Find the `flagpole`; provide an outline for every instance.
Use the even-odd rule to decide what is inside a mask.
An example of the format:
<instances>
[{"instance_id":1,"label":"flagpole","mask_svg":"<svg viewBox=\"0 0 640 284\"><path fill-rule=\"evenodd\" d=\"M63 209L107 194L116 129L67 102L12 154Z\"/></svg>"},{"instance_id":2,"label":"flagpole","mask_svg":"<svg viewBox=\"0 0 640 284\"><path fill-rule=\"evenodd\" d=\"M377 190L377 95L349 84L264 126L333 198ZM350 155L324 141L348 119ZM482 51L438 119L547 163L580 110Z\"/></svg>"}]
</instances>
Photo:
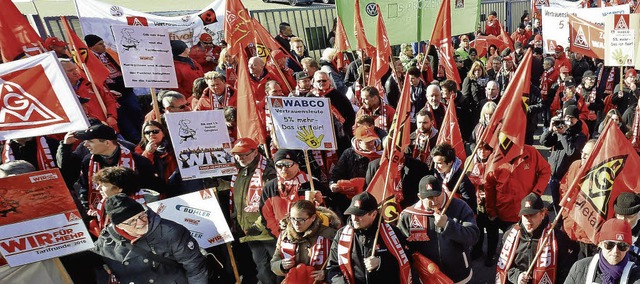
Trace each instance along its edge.
<instances>
[{"instance_id":1,"label":"flagpole","mask_svg":"<svg viewBox=\"0 0 640 284\"><path fill-rule=\"evenodd\" d=\"M104 114L105 118L107 118L107 112L106 107L98 90L93 80L89 70L84 62L79 58L81 55L74 42L71 36L71 31L67 28L69 28L69 24L65 16L59 17L64 21L63 28L66 36L69 40L75 52L75 55L78 56L77 60L81 62L81 65L90 83L91 83L92 89L102 110ZM87 56L91 56L89 53L94 51L87 50Z\"/></svg>"},{"instance_id":2,"label":"flagpole","mask_svg":"<svg viewBox=\"0 0 640 284\"><path fill-rule=\"evenodd\" d=\"M472 159L469 163L465 163L462 173L459 177L453 189L450 194L451 197L453 197L458 190L462 181L465 176L471 165L475 163L473 158L477 155L477 151L479 147L480 143L476 143L476 144L470 158ZM453 198L448 198L448 199L440 214L443 215L447 210L453 199ZM483 131L487 131L486 127Z\"/></svg>"},{"instance_id":3,"label":"flagpole","mask_svg":"<svg viewBox=\"0 0 640 284\"><path fill-rule=\"evenodd\" d=\"M312 172L311 171L310 162L307 150L303 150L306 168L307 168L307 172L310 177L309 181L310 181L311 188L311 192L314 193L315 193L315 189Z\"/></svg>"},{"instance_id":4,"label":"flagpole","mask_svg":"<svg viewBox=\"0 0 640 284\"><path fill-rule=\"evenodd\" d=\"M155 88L150 88L151 96L152 101L153 111L156 117L156 119L155 120L160 123L161 123L161 116L158 103L156 92Z\"/></svg>"},{"instance_id":5,"label":"flagpole","mask_svg":"<svg viewBox=\"0 0 640 284\"><path fill-rule=\"evenodd\" d=\"M236 282L236 284L240 284L241 282L234 255L230 242L225 243L225 244L227 248L229 255L232 268ZM219 200L218 196L218 192L217 188L213 188L213 191L215 195L217 200ZM155 89L151 87L152 91L152 94L155 93ZM157 102L156 105L157 107Z\"/></svg>"}]
</instances>

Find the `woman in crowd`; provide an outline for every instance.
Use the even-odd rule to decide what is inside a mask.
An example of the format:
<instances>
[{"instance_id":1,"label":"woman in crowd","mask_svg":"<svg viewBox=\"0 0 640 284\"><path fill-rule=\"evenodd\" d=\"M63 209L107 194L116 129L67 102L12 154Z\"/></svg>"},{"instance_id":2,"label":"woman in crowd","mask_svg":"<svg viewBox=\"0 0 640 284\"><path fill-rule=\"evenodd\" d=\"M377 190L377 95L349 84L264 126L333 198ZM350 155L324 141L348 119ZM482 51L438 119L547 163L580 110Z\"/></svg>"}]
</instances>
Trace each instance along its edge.
<instances>
[{"instance_id":1,"label":"woman in crowd","mask_svg":"<svg viewBox=\"0 0 640 284\"><path fill-rule=\"evenodd\" d=\"M472 132L472 136L470 141L475 144L475 143L479 143L478 139L480 139L483 132L488 125L494 112L497 107L496 103L490 101L485 104L482 108L479 117L479 121ZM471 147L472 149L475 147Z\"/></svg>"},{"instance_id":2,"label":"woman in crowd","mask_svg":"<svg viewBox=\"0 0 640 284\"><path fill-rule=\"evenodd\" d=\"M177 168L177 161L173 151L168 131L162 124L156 121L148 121L143 124L142 130L142 138L138 146L136 147L135 152L150 160L154 168L154 173L170 187L168 192L171 192L171 184L175 182L171 177Z\"/></svg>"},{"instance_id":3,"label":"woman in crowd","mask_svg":"<svg viewBox=\"0 0 640 284\"><path fill-rule=\"evenodd\" d=\"M474 117L478 116L480 107L479 104L482 99L485 98L485 89L487 84L489 80L485 69L482 63L476 60L472 65L467 75L463 82L462 87L462 93L471 108L475 110L474 113Z\"/></svg>"},{"instance_id":4,"label":"woman in crowd","mask_svg":"<svg viewBox=\"0 0 640 284\"><path fill-rule=\"evenodd\" d=\"M225 76L226 82L231 86L235 86L235 82L237 79L237 62L236 58L228 53L228 48L224 48L220 54L220 59L217 67L215 71Z\"/></svg>"},{"instance_id":5,"label":"woman in crowd","mask_svg":"<svg viewBox=\"0 0 640 284\"><path fill-rule=\"evenodd\" d=\"M628 126L626 124L622 123L621 119L622 115L620 113L617 109L612 109L607 112L607 113L605 117L598 127L597 133L594 134L594 138L598 138L600 134L603 130L607 123L611 120L618 125L618 126L622 132L626 134L629 130Z\"/></svg>"},{"instance_id":6,"label":"woman in crowd","mask_svg":"<svg viewBox=\"0 0 640 284\"><path fill-rule=\"evenodd\" d=\"M284 218L281 223L285 228L281 233L277 243L275 252L271 260L271 268L274 273L279 276L287 276L285 280L289 283L300 283L295 281L304 278L308 281L302 283L317 281L322 282L325 277L323 266L328 258L331 244L336 232L336 228L330 226L332 221L334 221L333 225L339 226L339 221L337 216L333 212L326 210L322 212L318 211L314 203L307 200L300 200L292 204L288 218Z\"/></svg>"}]
</instances>

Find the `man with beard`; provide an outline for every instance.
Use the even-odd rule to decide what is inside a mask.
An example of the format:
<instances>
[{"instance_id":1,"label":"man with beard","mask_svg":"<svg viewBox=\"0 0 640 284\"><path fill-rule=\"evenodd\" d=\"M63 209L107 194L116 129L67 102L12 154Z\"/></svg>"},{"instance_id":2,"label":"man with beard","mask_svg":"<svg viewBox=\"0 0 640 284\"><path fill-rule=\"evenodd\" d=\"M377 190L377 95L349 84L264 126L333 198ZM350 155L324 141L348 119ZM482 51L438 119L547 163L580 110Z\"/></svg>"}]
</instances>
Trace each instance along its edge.
<instances>
[{"instance_id":1,"label":"man with beard","mask_svg":"<svg viewBox=\"0 0 640 284\"><path fill-rule=\"evenodd\" d=\"M504 233L503 246L497 266L496 282L501 284L510 283L516 284L529 283L563 283L569 272L569 266L576 261L577 250L575 245L561 229L552 228L547 216L547 204L535 193L531 193L521 200L520 221ZM540 245L547 254L535 260L535 268L531 274L526 274ZM549 240L543 244L539 243L551 229Z\"/></svg>"},{"instance_id":2,"label":"man with beard","mask_svg":"<svg viewBox=\"0 0 640 284\"><path fill-rule=\"evenodd\" d=\"M311 94L312 84L311 78L306 72L302 71L301 71L295 74L296 80L296 86L294 91L289 94L289 96L296 97L305 97Z\"/></svg>"},{"instance_id":3,"label":"man with beard","mask_svg":"<svg viewBox=\"0 0 640 284\"><path fill-rule=\"evenodd\" d=\"M393 108L385 103L376 88L371 86L367 86L362 89L360 95L362 103L361 107L356 114L356 117L359 117L363 115L369 115L375 117L375 126L385 131L385 132L389 132L395 112Z\"/></svg>"},{"instance_id":4,"label":"man with beard","mask_svg":"<svg viewBox=\"0 0 640 284\"><path fill-rule=\"evenodd\" d=\"M424 108L428 110L432 113L434 119L435 127L439 129L442 124L442 122L446 113L446 106L441 102L442 96L441 91L439 85L432 84L427 87L426 91L426 95L427 103Z\"/></svg>"},{"instance_id":5,"label":"man with beard","mask_svg":"<svg viewBox=\"0 0 640 284\"><path fill-rule=\"evenodd\" d=\"M433 125L433 120L431 112L425 109L422 109L417 113L416 118L417 129L410 134L410 143L407 149L407 154L411 154L411 157L420 161L430 167L431 165L431 149L436 145L438 130Z\"/></svg>"},{"instance_id":6,"label":"man with beard","mask_svg":"<svg viewBox=\"0 0 640 284\"><path fill-rule=\"evenodd\" d=\"M596 76L591 70L587 70L582 76L582 82L576 89L576 93L580 95L583 99L588 109L588 113L585 121L589 129L589 133L594 133L595 128L598 122L603 115L604 105L603 96L598 95L596 85Z\"/></svg>"}]
</instances>

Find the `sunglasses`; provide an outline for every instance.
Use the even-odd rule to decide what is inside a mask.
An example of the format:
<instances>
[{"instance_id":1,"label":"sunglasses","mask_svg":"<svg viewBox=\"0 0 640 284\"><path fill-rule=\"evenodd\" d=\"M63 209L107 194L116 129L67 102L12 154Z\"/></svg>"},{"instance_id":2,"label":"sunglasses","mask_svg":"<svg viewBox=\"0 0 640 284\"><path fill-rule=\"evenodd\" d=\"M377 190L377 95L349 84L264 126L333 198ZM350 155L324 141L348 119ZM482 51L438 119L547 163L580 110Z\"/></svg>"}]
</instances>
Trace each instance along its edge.
<instances>
[{"instance_id":1,"label":"sunglasses","mask_svg":"<svg viewBox=\"0 0 640 284\"><path fill-rule=\"evenodd\" d=\"M129 222L124 223L126 222L121 223L121 224L129 226L135 226L135 224L139 221L137 220L146 221L148 216L147 215L146 213L143 213L136 218Z\"/></svg>"},{"instance_id":2,"label":"sunglasses","mask_svg":"<svg viewBox=\"0 0 640 284\"><path fill-rule=\"evenodd\" d=\"M147 130L149 131L144 131L145 136L146 135L154 134L158 134L162 131L158 130Z\"/></svg>"},{"instance_id":3,"label":"sunglasses","mask_svg":"<svg viewBox=\"0 0 640 284\"><path fill-rule=\"evenodd\" d=\"M290 168L296 163L292 162L279 162L275 164L275 167L280 169L285 168Z\"/></svg>"},{"instance_id":4,"label":"sunglasses","mask_svg":"<svg viewBox=\"0 0 640 284\"><path fill-rule=\"evenodd\" d=\"M620 251L627 251L630 247L630 245L626 243L622 242L606 241L605 240L604 245L607 250L612 250L615 246Z\"/></svg>"},{"instance_id":5,"label":"sunglasses","mask_svg":"<svg viewBox=\"0 0 640 284\"><path fill-rule=\"evenodd\" d=\"M323 83L329 81L327 80L316 80L316 82Z\"/></svg>"}]
</instances>

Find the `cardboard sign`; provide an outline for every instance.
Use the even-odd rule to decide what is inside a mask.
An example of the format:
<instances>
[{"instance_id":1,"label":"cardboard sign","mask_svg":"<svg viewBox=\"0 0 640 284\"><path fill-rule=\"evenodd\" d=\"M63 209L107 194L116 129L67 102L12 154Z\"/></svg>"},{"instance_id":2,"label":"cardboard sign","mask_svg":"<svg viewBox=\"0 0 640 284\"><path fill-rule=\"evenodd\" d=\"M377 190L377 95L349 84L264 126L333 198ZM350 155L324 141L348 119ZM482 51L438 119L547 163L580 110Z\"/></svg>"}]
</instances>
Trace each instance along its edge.
<instances>
[{"instance_id":1,"label":"cardboard sign","mask_svg":"<svg viewBox=\"0 0 640 284\"><path fill-rule=\"evenodd\" d=\"M640 14L618 14L614 15L608 15L605 19L605 24L604 28L605 34L605 66L629 66L640 65L636 56L637 51L640 46L637 41L640 37Z\"/></svg>"},{"instance_id":2,"label":"cardboard sign","mask_svg":"<svg viewBox=\"0 0 640 284\"><path fill-rule=\"evenodd\" d=\"M205 189L200 191L187 194L147 204L148 207L152 209L163 218L176 222L186 227L202 248L206 248L222 244L233 241L233 237L222 212L213 189Z\"/></svg>"},{"instance_id":3,"label":"cardboard sign","mask_svg":"<svg viewBox=\"0 0 640 284\"><path fill-rule=\"evenodd\" d=\"M58 169L53 169L4 178L0 180L0 252L12 267L66 255L93 248L93 243L67 188Z\"/></svg>"},{"instance_id":4,"label":"cardboard sign","mask_svg":"<svg viewBox=\"0 0 640 284\"><path fill-rule=\"evenodd\" d=\"M629 5L619 5L619 6L596 8L568 8L542 7L542 14L544 41L544 53L554 54L555 46L560 45L565 48L569 46L570 32L568 15L573 15L591 23L604 26L604 20L606 15L613 14L628 14L630 9Z\"/></svg>"},{"instance_id":5,"label":"cardboard sign","mask_svg":"<svg viewBox=\"0 0 640 284\"><path fill-rule=\"evenodd\" d=\"M224 117L224 110L212 110L207 111L172 113L165 113L166 121L170 135L178 165L183 180L198 179L202 178L229 175L237 173L234 157L230 154L231 146L230 140Z\"/></svg>"},{"instance_id":6,"label":"cardboard sign","mask_svg":"<svg viewBox=\"0 0 640 284\"><path fill-rule=\"evenodd\" d=\"M334 150L337 148L330 107L330 102L328 98L294 97L268 97L267 100L279 148L309 150Z\"/></svg>"},{"instance_id":7,"label":"cardboard sign","mask_svg":"<svg viewBox=\"0 0 640 284\"><path fill-rule=\"evenodd\" d=\"M0 140L29 137L86 129L89 125L75 93L66 77L61 66L53 52L43 54L7 63L0 64L0 107Z\"/></svg>"},{"instance_id":8,"label":"cardboard sign","mask_svg":"<svg viewBox=\"0 0 640 284\"><path fill-rule=\"evenodd\" d=\"M177 88L178 86L168 32L166 28L162 27L150 27L142 25L129 26L123 25L117 25L111 27L115 37L115 41L122 69L125 85L127 87L158 88Z\"/></svg>"}]
</instances>

